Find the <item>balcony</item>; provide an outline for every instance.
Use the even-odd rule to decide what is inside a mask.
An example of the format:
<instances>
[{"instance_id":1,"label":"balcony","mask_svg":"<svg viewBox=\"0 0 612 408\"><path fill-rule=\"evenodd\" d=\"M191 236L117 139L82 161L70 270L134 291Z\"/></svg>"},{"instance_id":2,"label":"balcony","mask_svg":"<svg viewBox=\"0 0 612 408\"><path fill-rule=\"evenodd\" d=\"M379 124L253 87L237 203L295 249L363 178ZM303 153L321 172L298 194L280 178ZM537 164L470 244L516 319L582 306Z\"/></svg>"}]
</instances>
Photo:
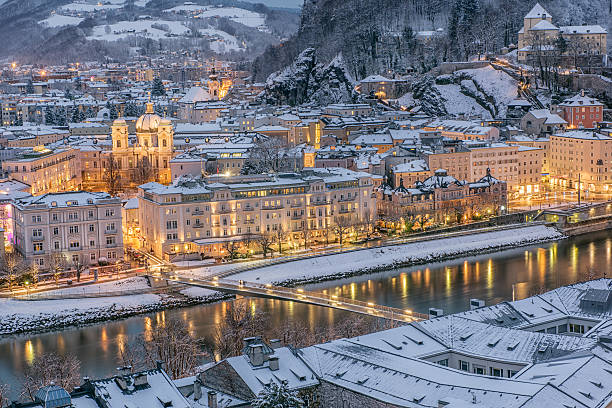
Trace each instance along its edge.
<instances>
[{"instance_id":1,"label":"balcony","mask_svg":"<svg viewBox=\"0 0 612 408\"><path fill-rule=\"evenodd\" d=\"M300 220L304 218L304 216L302 215L292 215L291 218L293 220Z\"/></svg>"},{"instance_id":2,"label":"balcony","mask_svg":"<svg viewBox=\"0 0 612 408\"><path fill-rule=\"evenodd\" d=\"M42 241L44 240L44 236L40 235L42 236L32 236L32 241L33 241L37 242Z\"/></svg>"},{"instance_id":3,"label":"balcony","mask_svg":"<svg viewBox=\"0 0 612 408\"><path fill-rule=\"evenodd\" d=\"M293 203L289 206L292 208L299 208L303 207L303 203Z\"/></svg>"},{"instance_id":4,"label":"balcony","mask_svg":"<svg viewBox=\"0 0 612 408\"><path fill-rule=\"evenodd\" d=\"M222 208L217 211L218 214L228 214L232 212L233 210L230 208Z\"/></svg>"},{"instance_id":5,"label":"balcony","mask_svg":"<svg viewBox=\"0 0 612 408\"><path fill-rule=\"evenodd\" d=\"M264 210L279 210L285 208L283 207L285 206L281 205L273 206L265 206L261 208Z\"/></svg>"},{"instance_id":6,"label":"balcony","mask_svg":"<svg viewBox=\"0 0 612 408\"><path fill-rule=\"evenodd\" d=\"M194 210L193 212L192 210L192 215L196 216L203 215L204 215L204 211L202 210Z\"/></svg>"},{"instance_id":7,"label":"balcony","mask_svg":"<svg viewBox=\"0 0 612 408\"><path fill-rule=\"evenodd\" d=\"M243 211L253 211L255 210L254 207L248 206L247 206L243 208Z\"/></svg>"},{"instance_id":8,"label":"balcony","mask_svg":"<svg viewBox=\"0 0 612 408\"><path fill-rule=\"evenodd\" d=\"M342 209L342 207L339 211L340 214L354 213L356 211L353 209Z\"/></svg>"},{"instance_id":9,"label":"balcony","mask_svg":"<svg viewBox=\"0 0 612 408\"><path fill-rule=\"evenodd\" d=\"M35 255L44 255L45 253L45 251L43 250L34 250L33 253Z\"/></svg>"},{"instance_id":10,"label":"balcony","mask_svg":"<svg viewBox=\"0 0 612 408\"><path fill-rule=\"evenodd\" d=\"M338 199L338 202L347 202L354 201L356 197L345 197Z\"/></svg>"},{"instance_id":11,"label":"balcony","mask_svg":"<svg viewBox=\"0 0 612 408\"><path fill-rule=\"evenodd\" d=\"M246 219L248 220L244 220L243 223L246 224L254 224L255 220L251 219Z\"/></svg>"},{"instance_id":12,"label":"balcony","mask_svg":"<svg viewBox=\"0 0 612 408\"><path fill-rule=\"evenodd\" d=\"M112 248L117 247L117 243L116 242L114 243L109 243L111 244L107 243L106 245L106 248Z\"/></svg>"},{"instance_id":13,"label":"balcony","mask_svg":"<svg viewBox=\"0 0 612 408\"><path fill-rule=\"evenodd\" d=\"M105 234L115 234L117 233L117 229L105 229Z\"/></svg>"},{"instance_id":14,"label":"balcony","mask_svg":"<svg viewBox=\"0 0 612 408\"><path fill-rule=\"evenodd\" d=\"M68 250L71 251L80 251L81 249L81 247L79 246L75 247L69 247Z\"/></svg>"},{"instance_id":15,"label":"balcony","mask_svg":"<svg viewBox=\"0 0 612 408\"><path fill-rule=\"evenodd\" d=\"M204 226L204 224L199 223L195 223L193 226L193 228L203 228ZM213 225L214 227L214 224Z\"/></svg>"},{"instance_id":16,"label":"balcony","mask_svg":"<svg viewBox=\"0 0 612 408\"><path fill-rule=\"evenodd\" d=\"M328 205L332 203L332 201L330 200L325 200L321 201L311 201L310 204L311 206Z\"/></svg>"}]
</instances>

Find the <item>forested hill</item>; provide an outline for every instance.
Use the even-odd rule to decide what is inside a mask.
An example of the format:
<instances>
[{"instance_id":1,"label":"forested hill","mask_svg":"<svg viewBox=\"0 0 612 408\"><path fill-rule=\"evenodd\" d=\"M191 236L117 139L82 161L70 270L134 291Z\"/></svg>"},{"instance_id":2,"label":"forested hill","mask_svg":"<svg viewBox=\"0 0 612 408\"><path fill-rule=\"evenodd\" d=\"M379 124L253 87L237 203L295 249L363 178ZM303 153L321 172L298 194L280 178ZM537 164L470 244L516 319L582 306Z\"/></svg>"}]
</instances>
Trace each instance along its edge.
<instances>
[{"instance_id":1,"label":"forested hill","mask_svg":"<svg viewBox=\"0 0 612 408\"><path fill-rule=\"evenodd\" d=\"M384 73L387 69L399 70L411 67L424 71L443 60L464 60L468 54L477 52L477 48L484 50L494 50L517 41L517 32L521 28L524 16L535 4L536 0L305 0L299 30L294 36L279 46L271 47L253 63L254 75L260 80L290 64L301 51L309 47L315 48L319 59L329 61L341 52L352 77L359 79L373 73ZM612 0L577 0L573 2L562 0L544 1L539 2L553 15L553 23L561 25L599 24L610 31L612 27ZM444 36L424 46L414 39L417 31L444 29Z\"/></svg>"}]
</instances>

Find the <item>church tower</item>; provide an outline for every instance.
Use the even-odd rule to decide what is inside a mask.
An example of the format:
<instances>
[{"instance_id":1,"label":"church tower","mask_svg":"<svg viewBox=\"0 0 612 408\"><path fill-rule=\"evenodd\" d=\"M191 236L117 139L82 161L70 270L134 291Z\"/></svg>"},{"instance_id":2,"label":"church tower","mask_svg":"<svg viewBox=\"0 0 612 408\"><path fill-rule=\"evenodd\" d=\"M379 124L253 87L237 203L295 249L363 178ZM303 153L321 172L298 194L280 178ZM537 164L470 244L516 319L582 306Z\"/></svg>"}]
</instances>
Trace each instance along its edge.
<instances>
[{"instance_id":1,"label":"church tower","mask_svg":"<svg viewBox=\"0 0 612 408\"><path fill-rule=\"evenodd\" d=\"M125 151L128 147L128 126L124 119L115 119L111 127L112 145L112 150L115 154L119 152Z\"/></svg>"}]
</instances>

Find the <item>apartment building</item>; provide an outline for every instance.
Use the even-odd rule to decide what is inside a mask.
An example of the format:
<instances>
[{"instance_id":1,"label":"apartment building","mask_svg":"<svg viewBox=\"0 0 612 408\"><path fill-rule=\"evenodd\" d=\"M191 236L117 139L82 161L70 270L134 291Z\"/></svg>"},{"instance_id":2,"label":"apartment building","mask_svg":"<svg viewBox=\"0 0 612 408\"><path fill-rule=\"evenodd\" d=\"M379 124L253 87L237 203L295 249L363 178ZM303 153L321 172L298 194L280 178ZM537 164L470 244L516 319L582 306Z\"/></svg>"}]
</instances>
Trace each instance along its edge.
<instances>
[{"instance_id":1,"label":"apartment building","mask_svg":"<svg viewBox=\"0 0 612 408\"><path fill-rule=\"evenodd\" d=\"M355 225L369 217L374 217L376 205L373 189L372 175L340 168L306 170L300 173L253 176L234 176L186 177L177 179L169 186L153 183L142 184L138 189L140 230L143 246L157 255L169 258L180 254L194 257L205 256L222 257L226 255L226 246L233 242L241 242L244 249L258 237L266 234L275 235L282 229L285 244L291 246L303 245L305 233L311 242L332 239L329 235L333 226L341 220L345 224ZM256 250L256 244L250 248Z\"/></svg>"},{"instance_id":2,"label":"apartment building","mask_svg":"<svg viewBox=\"0 0 612 408\"><path fill-rule=\"evenodd\" d=\"M100 262L115 262L123 259L122 208L121 200L103 192L94 193L88 192L65 192L63 193L49 193L28 198L18 199L13 202L14 244L17 251L29 262L35 262L43 269L48 269L51 257L61 254L68 263L79 262L86 265L94 265Z\"/></svg>"},{"instance_id":3,"label":"apartment building","mask_svg":"<svg viewBox=\"0 0 612 408\"><path fill-rule=\"evenodd\" d=\"M25 154L19 159L8 160L3 163L3 167L9 174L9 178L22 182L31 186L31 194L38 195L55 192L76 190L80 188L82 179L80 160L80 155L77 149L69 147L55 149L53 150L40 146L34 148L30 153Z\"/></svg>"},{"instance_id":4,"label":"apartment building","mask_svg":"<svg viewBox=\"0 0 612 408\"><path fill-rule=\"evenodd\" d=\"M558 110L568 124L568 128L573 129L596 129L598 123L603 121L603 115L604 105L599 101L597 99L586 96L582 90L581 93L565 100L560 104L558 106Z\"/></svg>"},{"instance_id":5,"label":"apartment building","mask_svg":"<svg viewBox=\"0 0 612 408\"><path fill-rule=\"evenodd\" d=\"M462 120L436 120L426 125L423 129L427 131L439 131L443 137L460 140L498 140L500 136L500 132L497 127L489 126L485 126L484 123L479 123Z\"/></svg>"},{"instance_id":6,"label":"apartment building","mask_svg":"<svg viewBox=\"0 0 612 408\"><path fill-rule=\"evenodd\" d=\"M601 193L606 193L610 191L612 164L612 138L595 132L576 130L550 136L550 181L553 185L570 188L577 188L579 175L581 180L581 188L590 192Z\"/></svg>"},{"instance_id":7,"label":"apartment building","mask_svg":"<svg viewBox=\"0 0 612 408\"><path fill-rule=\"evenodd\" d=\"M517 168L517 180L516 191L520 194L529 194L539 192L542 175L543 163L545 151L541 148L524 146L519 146L517 152L518 157Z\"/></svg>"}]
</instances>

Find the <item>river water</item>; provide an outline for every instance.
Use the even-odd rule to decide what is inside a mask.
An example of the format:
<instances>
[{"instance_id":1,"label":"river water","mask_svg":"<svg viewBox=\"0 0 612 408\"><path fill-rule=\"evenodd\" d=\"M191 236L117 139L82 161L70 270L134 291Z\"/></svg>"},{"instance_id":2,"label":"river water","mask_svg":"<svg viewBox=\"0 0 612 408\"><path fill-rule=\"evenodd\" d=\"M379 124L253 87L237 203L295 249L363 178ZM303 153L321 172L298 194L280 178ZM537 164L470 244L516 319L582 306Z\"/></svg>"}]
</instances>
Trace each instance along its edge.
<instances>
[{"instance_id":1,"label":"river water","mask_svg":"<svg viewBox=\"0 0 612 408\"><path fill-rule=\"evenodd\" d=\"M325 290L332 294L394 307L426 313L429 307L442 308L447 314L469 309L469 298L484 299L487 304L526 297L547 289L551 289L593 276L612 275L612 231L581 236L558 242L416 267L396 269L371 275L305 286L311 290ZM82 375L98 378L115 374L119 352L126 344L136 341L146 330L154 330L155 326L166 319L179 318L185 321L194 335L212 339L214 328L223 318L228 302L165 311L92 326L37 335L0 338L0 384L8 383L14 396L18 393L24 368L43 352L71 353L78 357L82 365ZM285 301L261 299L251 299L251 307L266 312L275 325L291 319L316 327L332 325L347 316L349 312Z\"/></svg>"}]
</instances>

